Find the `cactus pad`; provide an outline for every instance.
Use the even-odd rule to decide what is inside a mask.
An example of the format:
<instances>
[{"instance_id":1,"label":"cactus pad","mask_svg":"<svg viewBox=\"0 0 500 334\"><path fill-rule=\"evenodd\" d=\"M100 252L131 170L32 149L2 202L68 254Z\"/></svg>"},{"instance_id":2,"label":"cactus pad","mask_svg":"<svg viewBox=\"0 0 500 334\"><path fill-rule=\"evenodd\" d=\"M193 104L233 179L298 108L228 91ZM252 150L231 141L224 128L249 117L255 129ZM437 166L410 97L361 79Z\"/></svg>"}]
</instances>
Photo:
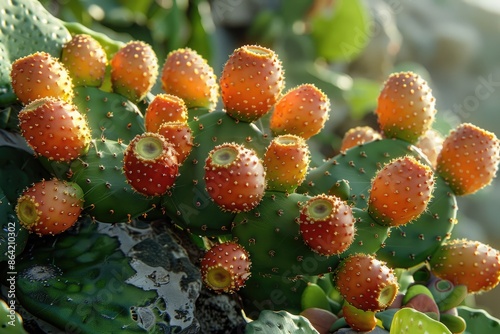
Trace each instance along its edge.
<instances>
[{"instance_id":1,"label":"cactus pad","mask_svg":"<svg viewBox=\"0 0 500 334\"><path fill-rule=\"evenodd\" d=\"M278 333L297 334L316 334L318 333L307 318L300 316L291 314L285 311L280 311L276 312L274 311L266 310L260 313L259 318L249 323L245 329L245 334L264 333L273 333L280 334Z\"/></svg>"}]
</instances>

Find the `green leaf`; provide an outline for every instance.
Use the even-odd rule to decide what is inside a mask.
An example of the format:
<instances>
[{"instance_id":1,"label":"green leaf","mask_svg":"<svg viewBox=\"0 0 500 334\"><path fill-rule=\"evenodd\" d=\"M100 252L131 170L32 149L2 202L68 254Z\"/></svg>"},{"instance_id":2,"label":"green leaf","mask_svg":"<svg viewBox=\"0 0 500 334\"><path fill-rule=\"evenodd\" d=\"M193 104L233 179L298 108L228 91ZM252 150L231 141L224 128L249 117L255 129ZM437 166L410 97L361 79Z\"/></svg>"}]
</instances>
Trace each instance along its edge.
<instances>
[{"instance_id":1,"label":"green leaf","mask_svg":"<svg viewBox=\"0 0 500 334\"><path fill-rule=\"evenodd\" d=\"M352 88L349 90L345 91L344 97L350 107L351 113L352 118L357 119L361 119L365 115L376 107L377 103L378 96L380 92L381 86L379 82L372 80L364 78L354 78Z\"/></svg>"},{"instance_id":2,"label":"green leaf","mask_svg":"<svg viewBox=\"0 0 500 334\"><path fill-rule=\"evenodd\" d=\"M370 21L369 13L362 0L339 0L331 11L321 11L317 16L312 19L311 33L315 41L318 55L330 61L349 61L353 59L361 53L371 38L371 34L369 29Z\"/></svg>"}]
</instances>

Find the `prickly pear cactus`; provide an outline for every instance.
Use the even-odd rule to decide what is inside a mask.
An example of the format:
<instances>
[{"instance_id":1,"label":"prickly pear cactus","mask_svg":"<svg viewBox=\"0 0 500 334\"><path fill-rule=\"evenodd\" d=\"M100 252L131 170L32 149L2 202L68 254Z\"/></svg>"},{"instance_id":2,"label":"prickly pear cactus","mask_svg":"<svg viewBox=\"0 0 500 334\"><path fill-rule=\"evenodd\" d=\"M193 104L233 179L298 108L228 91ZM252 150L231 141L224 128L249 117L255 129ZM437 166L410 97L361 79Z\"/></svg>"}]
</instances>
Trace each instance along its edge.
<instances>
[{"instance_id":1,"label":"prickly pear cactus","mask_svg":"<svg viewBox=\"0 0 500 334\"><path fill-rule=\"evenodd\" d=\"M249 323L245 329L245 334L264 333L280 333L301 334L299 333L308 334L316 334L318 333L311 324L305 317L291 314L285 311L280 311L276 312L274 311L266 310L260 313L259 318Z\"/></svg>"},{"instance_id":2,"label":"prickly pear cactus","mask_svg":"<svg viewBox=\"0 0 500 334\"><path fill-rule=\"evenodd\" d=\"M467 324L465 334L493 333L496 333L500 331L500 320L493 317L487 312L483 310L474 309L466 306L459 306L457 308L459 316L463 318Z\"/></svg>"}]
</instances>

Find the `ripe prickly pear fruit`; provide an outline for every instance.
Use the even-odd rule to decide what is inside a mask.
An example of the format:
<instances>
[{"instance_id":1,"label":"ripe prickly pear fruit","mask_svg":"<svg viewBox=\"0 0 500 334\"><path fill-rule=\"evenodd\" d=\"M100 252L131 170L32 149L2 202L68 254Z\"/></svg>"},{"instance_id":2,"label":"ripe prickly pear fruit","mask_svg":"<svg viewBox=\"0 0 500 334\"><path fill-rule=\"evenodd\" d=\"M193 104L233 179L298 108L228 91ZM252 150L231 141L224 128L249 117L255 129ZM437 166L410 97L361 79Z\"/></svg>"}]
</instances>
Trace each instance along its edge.
<instances>
[{"instance_id":1,"label":"ripe prickly pear fruit","mask_svg":"<svg viewBox=\"0 0 500 334\"><path fill-rule=\"evenodd\" d=\"M83 191L76 183L63 181L55 179L43 180L35 183L24 191L18 199L16 209L15 209L21 225L28 230L39 235L55 235L63 232L75 224L79 217L83 209Z\"/></svg>"},{"instance_id":2,"label":"ripe prickly pear fruit","mask_svg":"<svg viewBox=\"0 0 500 334\"><path fill-rule=\"evenodd\" d=\"M161 78L162 88L166 93L178 96L183 99L188 108L195 108L202 107L211 111L216 107L219 92L216 77L212 68L203 57L193 50L189 48L182 48L170 52L167 56L161 74Z\"/></svg>"},{"instance_id":3,"label":"ripe prickly pear fruit","mask_svg":"<svg viewBox=\"0 0 500 334\"><path fill-rule=\"evenodd\" d=\"M301 210L299 221L300 225L300 231L304 241L314 252L327 256L340 254L347 250L354 240L355 232L355 220L351 208L346 202L335 196L319 195L312 198L305 203Z\"/></svg>"},{"instance_id":4,"label":"ripe prickly pear fruit","mask_svg":"<svg viewBox=\"0 0 500 334\"><path fill-rule=\"evenodd\" d=\"M438 156L436 170L445 180L453 190L456 195L467 195L472 194L490 184L496 174L500 158L500 142L494 133L487 131L469 123L465 123L460 125L448 134L443 143L443 146Z\"/></svg>"},{"instance_id":5,"label":"ripe prickly pear fruit","mask_svg":"<svg viewBox=\"0 0 500 334\"><path fill-rule=\"evenodd\" d=\"M310 161L310 154L308 146L304 139L298 136L292 135L282 135L273 139L266 151L264 158L264 165L266 169L267 187L269 190L283 191L291 193L304 181Z\"/></svg>"},{"instance_id":6,"label":"ripe prickly pear fruit","mask_svg":"<svg viewBox=\"0 0 500 334\"><path fill-rule=\"evenodd\" d=\"M169 142L173 145L177 153L177 159L179 164L183 163L190 153L194 144L193 143L192 131L187 123L175 122L164 122L160 127L157 132L157 133L161 135Z\"/></svg>"},{"instance_id":7,"label":"ripe prickly pear fruit","mask_svg":"<svg viewBox=\"0 0 500 334\"><path fill-rule=\"evenodd\" d=\"M121 48L113 57L110 62L111 68L111 80L113 91L122 95L134 102L142 100L151 89L155 83L158 75L158 60L154 51L150 45L141 41L131 41Z\"/></svg>"},{"instance_id":8,"label":"ripe prickly pear fruit","mask_svg":"<svg viewBox=\"0 0 500 334\"><path fill-rule=\"evenodd\" d=\"M184 123L188 121L188 110L184 101L178 96L167 94L157 94L148 106L144 117L145 129L149 132L158 132L159 127L165 122L182 122Z\"/></svg>"},{"instance_id":9,"label":"ripe prickly pear fruit","mask_svg":"<svg viewBox=\"0 0 500 334\"><path fill-rule=\"evenodd\" d=\"M399 287L397 279L392 269L387 266L384 262L377 260L374 256L365 254L358 253L350 256L341 261L336 271L333 279L336 286L340 293L347 302L353 306L364 311L371 311L375 312L387 308L394 300L398 292Z\"/></svg>"},{"instance_id":10,"label":"ripe prickly pear fruit","mask_svg":"<svg viewBox=\"0 0 500 334\"><path fill-rule=\"evenodd\" d=\"M378 123L385 136L389 138L396 138L405 140L409 142L414 143L431 127L435 117L436 112L435 105L435 99L427 82L420 76L412 72L392 73L385 82L378 99L378 104L375 112L378 117Z\"/></svg>"},{"instance_id":11,"label":"ripe prickly pear fruit","mask_svg":"<svg viewBox=\"0 0 500 334\"><path fill-rule=\"evenodd\" d=\"M251 263L248 252L240 244L233 242L224 242L226 243L217 244L211 247L205 254L201 260L200 266L203 280L206 286L218 293L224 292L228 293L232 293L238 290L244 286L246 281L251 275L250 271Z\"/></svg>"},{"instance_id":12,"label":"ripe prickly pear fruit","mask_svg":"<svg viewBox=\"0 0 500 334\"><path fill-rule=\"evenodd\" d=\"M46 97L54 97L65 101L70 102L74 95L72 82L68 71L58 59L45 52L37 52L32 54L18 59L12 64L11 73L11 81L14 92L20 101L25 105L35 100Z\"/></svg>"},{"instance_id":13,"label":"ripe prickly pear fruit","mask_svg":"<svg viewBox=\"0 0 500 334\"><path fill-rule=\"evenodd\" d=\"M19 125L23 136L37 154L45 157L50 160L69 162L75 159L87 151L91 140L91 134L85 117L79 112L75 106L67 102L53 98L44 98L33 101L23 108L19 114Z\"/></svg>"},{"instance_id":14,"label":"ripe prickly pear fruit","mask_svg":"<svg viewBox=\"0 0 500 334\"><path fill-rule=\"evenodd\" d=\"M265 173L265 169L262 162L252 149L248 149L241 145L234 143L228 143L219 145L209 152L208 156L205 162L205 175L206 189L211 198L218 204L223 211L238 212L251 210L259 204L264 194L266 184Z\"/></svg>"},{"instance_id":15,"label":"ripe prickly pear fruit","mask_svg":"<svg viewBox=\"0 0 500 334\"><path fill-rule=\"evenodd\" d=\"M123 162L123 166L128 183L137 191L146 196L159 196L164 194L173 186L178 174L178 166L177 153L173 145L167 141L164 137L156 133L147 132L143 134L138 135L129 143L124 153Z\"/></svg>"},{"instance_id":16,"label":"ripe prickly pear fruit","mask_svg":"<svg viewBox=\"0 0 500 334\"><path fill-rule=\"evenodd\" d=\"M354 330L360 332L370 332L376 327L377 323L377 319L375 316L375 312L371 311L365 311L355 307L348 302L344 302L342 309L342 313L347 324Z\"/></svg>"},{"instance_id":17,"label":"ripe prickly pear fruit","mask_svg":"<svg viewBox=\"0 0 500 334\"><path fill-rule=\"evenodd\" d=\"M437 163L437 158L439 153L442 149L444 138L439 132L433 129L429 129L422 137L420 137L415 146L421 150L423 154L427 157L432 167L435 168Z\"/></svg>"},{"instance_id":18,"label":"ripe prickly pear fruit","mask_svg":"<svg viewBox=\"0 0 500 334\"><path fill-rule=\"evenodd\" d=\"M388 163L377 173L372 182L368 204L368 212L376 221L383 225L397 226L406 224L411 221L419 217L425 210L431 198L434 187L434 174L431 168L419 162L411 156L405 156L393 160Z\"/></svg>"},{"instance_id":19,"label":"ripe prickly pear fruit","mask_svg":"<svg viewBox=\"0 0 500 334\"><path fill-rule=\"evenodd\" d=\"M477 241L473 241L465 239L457 239L444 242L433 255L430 261L431 271L440 278L451 281L455 285L466 284L468 293L475 293L484 292L492 289L497 286L500 280L500 252L492 247Z\"/></svg>"},{"instance_id":20,"label":"ripe prickly pear fruit","mask_svg":"<svg viewBox=\"0 0 500 334\"><path fill-rule=\"evenodd\" d=\"M245 45L235 50L230 56L223 69L220 80L220 84L222 100L226 111L231 117L242 121L251 122L258 119L268 113L274 105L279 97L284 86L284 75L281 62L274 51L257 45Z\"/></svg>"},{"instance_id":21,"label":"ripe prickly pear fruit","mask_svg":"<svg viewBox=\"0 0 500 334\"><path fill-rule=\"evenodd\" d=\"M276 104L270 120L270 128L274 135L293 134L308 139L321 131L329 117L330 107L330 101L326 95L318 88L311 84L303 84L289 90Z\"/></svg>"},{"instance_id":22,"label":"ripe prickly pear fruit","mask_svg":"<svg viewBox=\"0 0 500 334\"><path fill-rule=\"evenodd\" d=\"M105 76L107 63L107 57L104 49L99 43L99 42L89 35L85 34L77 34L63 46L61 56L61 61L69 73L75 86L88 86L99 87L101 86Z\"/></svg>"},{"instance_id":23,"label":"ripe prickly pear fruit","mask_svg":"<svg viewBox=\"0 0 500 334\"><path fill-rule=\"evenodd\" d=\"M343 152L355 146L359 145L376 140L382 138L381 134L369 126L359 126L350 129L345 133L341 143L340 151Z\"/></svg>"}]
</instances>

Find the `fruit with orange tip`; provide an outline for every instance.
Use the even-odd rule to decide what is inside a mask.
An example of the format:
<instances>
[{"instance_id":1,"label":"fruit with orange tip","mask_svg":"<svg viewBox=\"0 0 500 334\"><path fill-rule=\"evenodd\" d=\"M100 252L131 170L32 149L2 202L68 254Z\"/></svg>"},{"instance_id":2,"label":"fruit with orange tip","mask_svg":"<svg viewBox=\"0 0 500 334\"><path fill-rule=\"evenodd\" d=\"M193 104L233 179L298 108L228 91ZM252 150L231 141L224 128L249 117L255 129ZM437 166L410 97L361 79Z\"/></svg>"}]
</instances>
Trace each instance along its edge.
<instances>
[{"instance_id":1,"label":"fruit with orange tip","mask_svg":"<svg viewBox=\"0 0 500 334\"><path fill-rule=\"evenodd\" d=\"M376 327L377 323L377 319L374 311L365 311L355 307L348 302L344 302L342 306L342 314L347 324L354 330L360 332L370 332Z\"/></svg>"},{"instance_id":2,"label":"fruit with orange tip","mask_svg":"<svg viewBox=\"0 0 500 334\"><path fill-rule=\"evenodd\" d=\"M53 98L44 98L33 101L22 109L18 116L21 133L29 145L37 154L45 157L50 160L69 162L77 158L88 150L91 139L91 133L86 119L73 104Z\"/></svg>"},{"instance_id":3,"label":"fruit with orange tip","mask_svg":"<svg viewBox=\"0 0 500 334\"><path fill-rule=\"evenodd\" d=\"M277 101L284 87L284 75L281 62L274 51L264 47L256 45L245 45L235 50L224 65L220 80L221 95L225 110L232 117L236 119L248 122L255 121L269 112Z\"/></svg>"},{"instance_id":4,"label":"fruit with orange tip","mask_svg":"<svg viewBox=\"0 0 500 334\"><path fill-rule=\"evenodd\" d=\"M65 101L70 102L74 95L72 82L69 73L62 63L56 58L47 53L42 51L20 58L13 62L11 70L11 80L13 91L21 102L25 105L35 100L46 97L54 97Z\"/></svg>"},{"instance_id":5,"label":"fruit with orange tip","mask_svg":"<svg viewBox=\"0 0 500 334\"><path fill-rule=\"evenodd\" d=\"M131 41L124 45L112 58L110 62L111 70L111 80L113 91L126 97L133 102L141 101L151 89L155 83L158 75L158 60L154 51L150 45L141 41Z\"/></svg>"},{"instance_id":6,"label":"fruit with orange tip","mask_svg":"<svg viewBox=\"0 0 500 334\"><path fill-rule=\"evenodd\" d=\"M169 94L157 94L148 105L144 118L146 132L157 132L163 122L188 122L188 110L186 104L180 97Z\"/></svg>"},{"instance_id":7,"label":"fruit with orange tip","mask_svg":"<svg viewBox=\"0 0 500 334\"><path fill-rule=\"evenodd\" d=\"M166 93L178 96L183 99L188 108L195 108L199 107L206 108L211 111L216 107L219 91L219 87L213 70L206 60L194 50L187 48L181 48L170 52L167 56L161 72L161 78L162 88Z\"/></svg>"},{"instance_id":8,"label":"fruit with orange tip","mask_svg":"<svg viewBox=\"0 0 500 334\"><path fill-rule=\"evenodd\" d=\"M428 129L430 129L435 118L436 111L435 106L435 99L427 82L418 74L411 72L401 72L391 74L385 82L381 92L379 94L377 107L375 111L380 128L386 137L402 139L414 144Z\"/></svg>"},{"instance_id":9,"label":"fruit with orange tip","mask_svg":"<svg viewBox=\"0 0 500 334\"><path fill-rule=\"evenodd\" d=\"M75 86L87 86L100 87L105 77L107 62L107 56L103 47L92 36L85 34L77 34L63 46L61 56L61 61L69 73Z\"/></svg>"},{"instance_id":10,"label":"fruit with orange tip","mask_svg":"<svg viewBox=\"0 0 500 334\"><path fill-rule=\"evenodd\" d=\"M382 138L381 134L369 126L358 126L350 129L345 133L341 143L340 151L344 152L348 149L356 146Z\"/></svg>"},{"instance_id":11,"label":"fruit with orange tip","mask_svg":"<svg viewBox=\"0 0 500 334\"><path fill-rule=\"evenodd\" d=\"M83 209L84 197L83 191L76 183L59 180L54 178L50 180L42 180L25 189L19 198L15 209L21 225L28 230L39 235L55 235L63 232L72 226L76 223Z\"/></svg>"},{"instance_id":12,"label":"fruit with orange tip","mask_svg":"<svg viewBox=\"0 0 500 334\"><path fill-rule=\"evenodd\" d=\"M293 134L308 139L321 131L329 117L330 107L330 100L321 90L312 84L304 84L291 89L284 95L279 100L276 104L270 119L270 129L274 135Z\"/></svg>"},{"instance_id":13,"label":"fruit with orange tip","mask_svg":"<svg viewBox=\"0 0 500 334\"><path fill-rule=\"evenodd\" d=\"M308 146L304 139L298 136L290 135L282 135L273 139L267 149L263 160L266 170L267 188L271 190L283 191L291 193L302 183L305 178L309 166L310 154Z\"/></svg>"},{"instance_id":14,"label":"fruit with orange tip","mask_svg":"<svg viewBox=\"0 0 500 334\"><path fill-rule=\"evenodd\" d=\"M443 243L432 256L430 263L432 273L441 278L451 281L454 285L458 285L462 284L466 286L468 293L476 293L488 291L497 286L500 280L500 251L478 241L474 241L465 239L456 239Z\"/></svg>"},{"instance_id":15,"label":"fruit with orange tip","mask_svg":"<svg viewBox=\"0 0 500 334\"><path fill-rule=\"evenodd\" d=\"M372 218L382 225L397 226L404 225L417 218L424 212L431 198L434 187L434 173L430 167L421 163L411 156L406 156L394 159L388 163L380 170L377 173L372 181L370 193L368 211Z\"/></svg>"},{"instance_id":16,"label":"fruit with orange tip","mask_svg":"<svg viewBox=\"0 0 500 334\"><path fill-rule=\"evenodd\" d=\"M236 143L226 143L217 146L209 152L208 156L205 162L205 177L206 189L211 198L215 201L223 211L237 212L248 211L256 207L261 201L265 191L266 183L265 169L262 162L253 150Z\"/></svg>"},{"instance_id":17,"label":"fruit with orange tip","mask_svg":"<svg viewBox=\"0 0 500 334\"><path fill-rule=\"evenodd\" d=\"M203 281L206 286L218 293L226 292L227 293L234 293L245 285L246 280L250 277L250 271L251 263L248 252L240 244L233 242L224 242L226 243L216 244L207 250L200 262L200 267Z\"/></svg>"},{"instance_id":18,"label":"fruit with orange tip","mask_svg":"<svg viewBox=\"0 0 500 334\"><path fill-rule=\"evenodd\" d=\"M190 153L194 144L193 143L193 138L191 129L187 123L177 122L164 122L159 128L157 132L161 135L165 137L165 139L173 145L177 153L177 159L179 164L182 164Z\"/></svg>"},{"instance_id":19,"label":"fruit with orange tip","mask_svg":"<svg viewBox=\"0 0 500 334\"><path fill-rule=\"evenodd\" d=\"M443 142L443 146L438 156L436 170L439 175L445 179L456 195L467 195L472 194L490 184L495 177L500 159L500 142L494 133L487 131L469 123L463 123L450 132Z\"/></svg>"}]
</instances>

